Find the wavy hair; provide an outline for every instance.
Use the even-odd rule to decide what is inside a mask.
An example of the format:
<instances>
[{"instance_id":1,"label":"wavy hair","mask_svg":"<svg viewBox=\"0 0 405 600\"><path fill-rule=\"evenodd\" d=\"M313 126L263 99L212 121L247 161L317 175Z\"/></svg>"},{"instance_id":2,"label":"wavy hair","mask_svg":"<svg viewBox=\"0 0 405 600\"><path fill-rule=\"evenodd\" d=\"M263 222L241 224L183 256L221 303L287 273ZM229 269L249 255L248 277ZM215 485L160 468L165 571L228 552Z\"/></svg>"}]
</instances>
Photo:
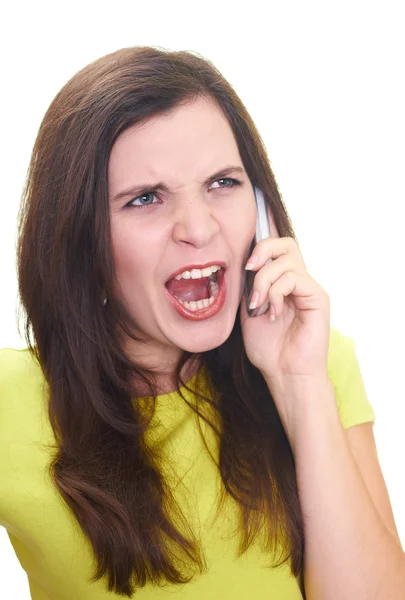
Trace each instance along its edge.
<instances>
[{"instance_id":1,"label":"wavy hair","mask_svg":"<svg viewBox=\"0 0 405 600\"><path fill-rule=\"evenodd\" d=\"M55 436L55 452L49 468L56 487L92 546L96 566L92 581L105 577L108 590L130 597L136 589L149 583L185 583L206 567L203 552L166 483L158 458L158 450L147 447L145 436L155 405L157 390L155 373L130 360L123 350L122 333L137 341L130 315L114 295L115 274L110 230L107 170L110 152L119 135L131 126L201 96L214 100L224 113L235 137L242 161L251 182L261 188L270 205L280 235L296 238L275 179L263 142L247 110L231 86L212 63L196 53L143 46L118 50L89 64L70 79L52 101L44 117L35 142L20 207L17 251L20 304L27 346L41 367L48 385L50 422ZM280 535L284 540L280 565L290 559L293 575L303 578L304 532L297 487L294 457L273 400L259 370L247 360L238 315L230 336L220 347L197 355L184 351L175 373L177 391L186 384L180 376L186 361L197 358L202 364L208 393L191 389L198 401L192 409L209 424L218 442L218 467L223 484L221 506L226 495L232 496L240 510L240 555L246 551L261 528L265 533L263 552L277 546ZM153 401L148 415L138 402L140 385L147 386ZM198 408L199 402L211 409L211 420ZM110 301L104 307L102 301L106 293Z\"/></svg>"}]
</instances>

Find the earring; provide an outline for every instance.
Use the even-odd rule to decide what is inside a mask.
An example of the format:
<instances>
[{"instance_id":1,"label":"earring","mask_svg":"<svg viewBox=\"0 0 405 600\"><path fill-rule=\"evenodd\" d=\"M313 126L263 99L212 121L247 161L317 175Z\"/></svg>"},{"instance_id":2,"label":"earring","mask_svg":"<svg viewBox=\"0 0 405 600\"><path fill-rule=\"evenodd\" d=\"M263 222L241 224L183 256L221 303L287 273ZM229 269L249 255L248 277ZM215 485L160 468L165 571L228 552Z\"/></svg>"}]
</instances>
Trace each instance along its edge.
<instances>
[{"instance_id":1,"label":"earring","mask_svg":"<svg viewBox=\"0 0 405 600\"><path fill-rule=\"evenodd\" d=\"M107 297L105 297L103 301L103 305L104 307L107 303Z\"/></svg>"}]
</instances>

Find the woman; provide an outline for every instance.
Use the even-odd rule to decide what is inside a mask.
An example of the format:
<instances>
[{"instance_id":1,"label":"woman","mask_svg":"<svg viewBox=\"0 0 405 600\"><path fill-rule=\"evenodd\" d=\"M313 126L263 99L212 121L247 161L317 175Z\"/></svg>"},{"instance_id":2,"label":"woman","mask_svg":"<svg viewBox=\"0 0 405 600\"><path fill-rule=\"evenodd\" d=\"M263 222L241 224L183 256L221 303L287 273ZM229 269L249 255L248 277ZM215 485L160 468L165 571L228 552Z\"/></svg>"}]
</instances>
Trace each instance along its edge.
<instances>
[{"instance_id":1,"label":"woman","mask_svg":"<svg viewBox=\"0 0 405 600\"><path fill-rule=\"evenodd\" d=\"M33 600L108 598L115 595L156 599L178 594L181 598L302 598L306 591L311 600L326 596L335 584L332 570L346 564L330 521L341 519L341 528L351 527L360 510L370 520L353 533L379 543L392 559L399 557L398 543L380 534L385 530L345 444L343 428L374 421L375 414L366 396L352 340L330 328L328 295L306 269L259 134L239 98L212 64L193 54L141 47L124 49L97 60L75 75L60 91L45 114L35 145L20 215L18 270L28 349L1 351L1 487L0 518L27 573ZM258 185L269 204L272 236L254 245L256 214L253 186ZM251 301L261 307L268 298L271 310L260 316L249 316L243 291L248 268L256 273ZM349 482L357 499L343 508L336 488ZM320 452L338 451L328 463L316 464ZM374 555L356 561L356 571L373 564ZM352 561L356 548L346 539L347 558ZM330 470L329 493L320 483ZM329 537L331 550L318 542ZM354 574L349 583L357 589Z\"/></svg>"}]
</instances>

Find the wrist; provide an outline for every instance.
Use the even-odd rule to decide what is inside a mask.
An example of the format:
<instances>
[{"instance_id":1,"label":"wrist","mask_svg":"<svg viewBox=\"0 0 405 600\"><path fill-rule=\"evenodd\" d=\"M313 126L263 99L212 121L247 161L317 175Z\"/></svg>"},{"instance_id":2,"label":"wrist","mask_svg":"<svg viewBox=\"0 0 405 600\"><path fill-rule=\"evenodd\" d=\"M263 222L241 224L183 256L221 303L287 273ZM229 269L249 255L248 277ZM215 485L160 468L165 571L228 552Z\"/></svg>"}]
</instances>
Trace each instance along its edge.
<instances>
[{"instance_id":1,"label":"wrist","mask_svg":"<svg viewBox=\"0 0 405 600\"><path fill-rule=\"evenodd\" d=\"M327 372L316 375L293 375L291 374L279 376L271 376L263 375L271 394L283 397L298 396L311 396L318 393L320 391L334 391L333 384L329 377Z\"/></svg>"},{"instance_id":2,"label":"wrist","mask_svg":"<svg viewBox=\"0 0 405 600\"><path fill-rule=\"evenodd\" d=\"M330 412L333 420L337 410L336 406L334 385L326 374L317 377L290 376L277 379L265 377L265 380L274 401L287 436L294 451L300 433L309 421L319 418L327 417Z\"/></svg>"}]
</instances>

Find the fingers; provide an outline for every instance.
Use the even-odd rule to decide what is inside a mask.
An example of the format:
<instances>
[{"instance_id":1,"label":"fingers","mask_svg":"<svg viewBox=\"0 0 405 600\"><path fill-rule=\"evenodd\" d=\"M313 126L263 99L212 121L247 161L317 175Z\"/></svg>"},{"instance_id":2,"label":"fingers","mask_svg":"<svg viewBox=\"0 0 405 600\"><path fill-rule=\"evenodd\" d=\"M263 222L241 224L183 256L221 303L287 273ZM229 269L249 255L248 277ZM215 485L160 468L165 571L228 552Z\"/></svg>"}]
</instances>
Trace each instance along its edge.
<instances>
[{"instance_id":1,"label":"fingers","mask_svg":"<svg viewBox=\"0 0 405 600\"><path fill-rule=\"evenodd\" d=\"M306 268L300 249L297 243L293 238L289 237L273 238L269 237L258 242L254 248L252 253L247 262L245 269L248 270L257 270L264 266L270 259L274 259L284 255L290 254L294 256L297 263Z\"/></svg>"},{"instance_id":2,"label":"fingers","mask_svg":"<svg viewBox=\"0 0 405 600\"><path fill-rule=\"evenodd\" d=\"M287 296L294 298L294 303L297 309L301 311L312 310L318 310L325 307L329 307L329 297L325 290L306 272L286 271L277 280L268 291L266 300L268 299L274 308L274 312L276 317L280 316L283 312L284 308L284 301Z\"/></svg>"},{"instance_id":3,"label":"fingers","mask_svg":"<svg viewBox=\"0 0 405 600\"><path fill-rule=\"evenodd\" d=\"M284 298L295 292L299 280L301 284L300 288L302 289L302 276L292 271L288 271L283 273L269 290L267 295L273 307L275 318L279 317L283 312L284 306Z\"/></svg>"},{"instance_id":4,"label":"fingers","mask_svg":"<svg viewBox=\"0 0 405 600\"><path fill-rule=\"evenodd\" d=\"M249 309L253 309L262 304L268 296L269 290L274 284L284 273L295 269L295 263L291 255L283 255L274 260L270 264L265 264L255 276L250 300Z\"/></svg>"}]
</instances>

